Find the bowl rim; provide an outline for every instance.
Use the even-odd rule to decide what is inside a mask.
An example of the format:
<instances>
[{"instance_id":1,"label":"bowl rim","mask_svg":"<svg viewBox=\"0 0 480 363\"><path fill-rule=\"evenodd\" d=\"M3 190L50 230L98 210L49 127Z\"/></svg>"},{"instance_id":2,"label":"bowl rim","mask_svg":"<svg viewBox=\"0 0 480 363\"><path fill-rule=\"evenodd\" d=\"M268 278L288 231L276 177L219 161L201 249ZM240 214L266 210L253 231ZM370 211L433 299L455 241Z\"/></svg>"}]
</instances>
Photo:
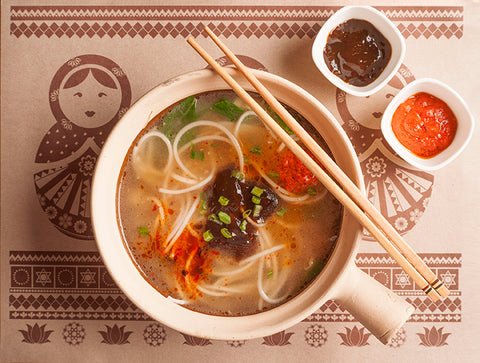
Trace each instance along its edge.
<instances>
[{"instance_id":1,"label":"bowl rim","mask_svg":"<svg viewBox=\"0 0 480 363\"><path fill-rule=\"evenodd\" d=\"M475 123L473 116L463 98L452 88L446 84L436 79L430 78L420 78L406 85L390 102L387 106L382 117L381 124L381 130L385 139L390 146L400 157L413 166L421 170L430 171L438 170L453 161L467 146L473 135ZM429 93L447 103L457 118L458 125L455 137L452 143L444 150L438 154L430 158L422 158L416 155L398 141L392 130L391 121L394 113L400 104L404 102L408 97L421 92Z\"/></svg>"},{"instance_id":2,"label":"bowl rim","mask_svg":"<svg viewBox=\"0 0 480 363\"><path fill-rule=\"evenodd\" d=\"M382 13L378 10L370 6L364 6L350 5L343 7L331 16L324 24L321 28L314 41L312 48L312 57L315 64L324 76L335 86L349 94L361 97L365 97L376 93L390 81L399 69L404 59L406 51L406 44L403 36L395 25ZM332 73L328 68L323 57L323 52L328 36L333 29L340 24L348 20L355 18L368 21L374 25L389 41L392 48L392 53L390 59L382 73L371 83L362 87L351 85Z\"/></svg>"},{"instance_id":3,"label":"bowl rim","mask_svg":"<svg viewBox=\"0 0 480 363\"><path fill-rule=\"evenodd\" d=\"M162 110L191 95L211 90L228 89L219 76L209 69L186 73L168 80L149 91L132 106L115 126L107 139L98 158L93 178L91 202L92 208L92 223L98 248L107 269L118 286L136 306L156 320L176 330L189 335L212 339L228 340L257 338L270 335L296 324L315 311L329 298L344 271L352 264L358 247L358 242L363 230L353 216L344 211L342 228L338 242L322 274L297 296L276 308L252 315L233 317L217 316L199 313L185 308L168 299L157 291L142 277L123 244L123 239L117 223L116 192L118 178L126 153L135 139L148 123L158 112L153 112L146 106L159 104L158 96L166 96L161 98ZM322 113L331 130L330 145L334 139L344 150L342 155L338 155L350 172L350 176L364 193L364 187L360 165L355 152L344 131L326 107L300 87L278 76L263 71L252 71L282 101L283 96L311 106L312 110ZM228 72L249 90L253 89L236 70L229 68ZM198 83L193 92L188 86L194 82ZM182 97L175 96L175 92L168 92L173 89L182 93ZM350 228L343 228L344 224Z\"/></svg>"}]
</instances>

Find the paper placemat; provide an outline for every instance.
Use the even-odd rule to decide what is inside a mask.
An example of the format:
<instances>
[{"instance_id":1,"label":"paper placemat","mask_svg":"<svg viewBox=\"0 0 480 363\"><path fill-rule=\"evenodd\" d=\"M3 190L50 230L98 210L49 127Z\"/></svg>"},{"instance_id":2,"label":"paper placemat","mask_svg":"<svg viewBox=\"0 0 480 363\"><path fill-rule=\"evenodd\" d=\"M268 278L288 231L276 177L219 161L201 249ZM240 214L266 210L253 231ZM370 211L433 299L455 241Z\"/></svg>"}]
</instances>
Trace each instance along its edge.
<instances>
[{"instance_id":1,"label":"paper placemat","mask_svg":"<svg viewBox=\"0 0 480 363\"><path fill-rule=\"evenodd\" d=\"M463 96L477 120L480 113L477 97L480 86L480 49L476 46L480 37L480 5L475 1L427 2L421 6L412 1L373 5L393 21L407 41L407 55L398 73L384 89L367 99L350 96L332 86L315 67L310 55L313 40L326 19L342 6L334 2L302 1L201 2L195 5L171 0L155 4L135 0L127 5L99 5L92 2L71 2L67 5L50 0L36 2L2 1L1 88L1 305L0 358L1 362L168 361L291 361L399 361L424 360L473 362L480 352L476 337L480 322L477 306L480 198L479 133L476 129L472 142L457 160L437 172L421 172L406 164L388 147L380 132L380 116L391 98L406 84L421 77L434 77L452 86ZM323 103L333 113L349 137L361 163L368 197L452 291L450 296L434 304L380 247L365 233L356 262L360 268L413 304L417 310L388 346L383 346L335 301L329 301L301 323L275 335L247 341L216 341L188 336L156 322L137 308L116 286L100 258L93 236L89 207L92 174L97 157L111 129L131 105L148 90L171 77L206 66L185 41L190 34L222 61L227 62L201 31L208 24L248 66L277 74L300 85ZM72 108L63 90L67 80L86 95L84 109ZM113 100L108 103L91 96L98 83L114 89ZM95 80L82 76L86 69L93 70Z\"/></svg>"}]
</instances>

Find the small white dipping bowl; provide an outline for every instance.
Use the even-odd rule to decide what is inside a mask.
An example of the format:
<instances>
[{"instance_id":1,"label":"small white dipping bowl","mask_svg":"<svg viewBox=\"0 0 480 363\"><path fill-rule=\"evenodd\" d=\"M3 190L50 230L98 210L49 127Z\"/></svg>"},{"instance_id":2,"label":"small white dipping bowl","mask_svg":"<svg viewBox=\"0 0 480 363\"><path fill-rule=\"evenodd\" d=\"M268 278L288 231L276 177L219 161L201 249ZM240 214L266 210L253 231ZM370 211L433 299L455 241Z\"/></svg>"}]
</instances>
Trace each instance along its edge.
<instances>
[{"instance_id":1,"label":"small white dipping bowl","mask_svg":"<svg viewBox=\"0 0 480 363\"><path fill-rule=\"evenodd\" d=\"M423 78L412 82L402 89L392 100L387 107L383 115L381 123L381 128L384 138L399 156L412 165L419 169L426 170L436 170L448 164L460 154L468 143L472 136L474 127L474 119L465 102L456 91L447 85L437 80L428 78ZM394 133L392 127L392 117L399 105L411 96L422 92L429 93L445 102L453 112L457 119L458 124L456 133L452 143L444 150L435 156L430 158L424 158L417 156L399 142Z\"/></svg>"},{"instance_id":2,"label":"small white dipping bowl","mask_svg":"<svg viewBox=\"0 0 480 363\"><path fill-rule=\"evenodd\" d=\"M404 38L394 24L384 15L379 11L369 6L346 6L339 10L327 20L316 37L312 49L312 57L317 67L328 80L334 85L349 94L356 96L368 96L374 94L387 84L396 73L403 61L406 47ZM390 43L392 50L390 59L382 73L371 83L365 86L360 87L349 84L331 72L325 62L323 52L326 45L328 36L339 25L351 19L357 19L364 20L372 24Z\"/></svg>"}]
</instances>

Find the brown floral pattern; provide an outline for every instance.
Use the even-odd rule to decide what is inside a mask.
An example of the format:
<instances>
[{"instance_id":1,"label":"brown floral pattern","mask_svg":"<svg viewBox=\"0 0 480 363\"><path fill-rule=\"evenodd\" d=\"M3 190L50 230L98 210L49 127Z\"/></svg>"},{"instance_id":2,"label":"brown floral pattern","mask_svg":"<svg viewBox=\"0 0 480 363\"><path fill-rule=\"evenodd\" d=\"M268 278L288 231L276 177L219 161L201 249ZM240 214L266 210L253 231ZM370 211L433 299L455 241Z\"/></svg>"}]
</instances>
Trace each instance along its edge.
<instances>
[{"instance_id":1,"label":"brown floral pattern","mask_svg":"<svg viewBox=\"0 0 480 363\"><path fill-rule=\"evenodd\" d=\"M451 333L443 333L443 327L438 329L434 326L430 329L424 327L424 333L417 333L421 341L420 345L431 347L438 347L442 346L447 345L446 340Z\"/></svg>"},{"instance_id":2,"label":"brown floral pattern","mask_svg":"<svg viewBox=\"0 0 480 363\"><path fill-rule=\"evenodd\" d=\"M263 345L274 346L284 346L292 343L289 342L290 337L295 333L289 332L291 333L286 333L285 331L281 331L281 332L271 335L272 336L263 337L264 341L262 343Z\"/></svg>"},{"instance_id":3,"label":"brown floral pattern","mask_svg":"<svg viewBox=\"0 0 480 363\"><path fill-rule=\"evenodd\" d=\"M388 346L392 347L393 348L398 348L404 344L406 340L406 332L404 328L400 328L396 333L395 336L391 338L388 344Z\"/></svg>"},{"instance_id":4,"label":"brown floral pattern","mask_svg":"<svg viewBox=\"0 0 480 363\"><path fill-rule=\"evenodd\" d=\"M160 345L164 343L166 339L166 335L167 335L164 327L157 323L152 323L147 326L144 331L143 334L144 339L147 344L154 347Z\"/></svg>"},{"instance_id":5,"label":"brown floral pattern","mask_svg":"<svg viewBox=\"0 0 480 363\"><path fill-rule=\"evenodd\" d=\"M326 343L328 336L327 330L323 326L318 324L315 324L310 326L306 329L304 337L307 344L313 347L317 348L322 346Z\"/></svg>"},{"instance_id":6,"label":"brown floral pattern","mask_svg":"<svg viewBox=\"0 0 480 363\"><path fill-rule=\"evenodd\" d=\"M189 345L192 346L203 346L210 345L213 343L208 339L191 336L186 334L182 334L185 340L183 344Z\"/></svg>"},{"instance_id":7,"label":"brown floral pattern","mask_svg":"<svg viewBox=\"0 0 480 363\"><path fill-rule=\"evenodd\" d=\"M27 330L19 330L22 334L24 339L21 341L30 344L42 344L50 342L49 337L54 330L45 330L46 324L39 326L37 322L32 326L27 323Z\"/></svg>"},{"instance_id":8,"label":"brown floral pattern","mask_svg":"<svg viewBox=\"0 0 480 363\"><path fill-rule=\"evenodd\" d=\"M63 337L66 343L70 345L78 345L82 343L84 341L85 337L85 331L84 327L80 324L73 322L68 324L67 324L63 330Z\"/></svg>"},{"instance_id":9,"label":"brown floral pattern","mask_svg":"<svg viewBox=\"0 0 480 363\"><path fill-rule=\"evenodd\" d=\"M245 345L246 341L244 340L228 340L227 343L227 345L233 347L233 348L237 348L242 346Z\"/></svg>"},{"instance_id":10,"label":"brown floral pattern","mask_svg":"<svg viewBox=\"0 0 480 363\"><path fill-rule=\"evenodd\" d=\"M368 340L372 333L365 332L365 328L363 327L359 329L356 325L352 329L345 327L347 333L337 333L342 339L341 345L362 347L361 346L369 345Z\"/></svg>"},{"instance_id":11,"label":"brown floral pattern","mask_svg":"<svg viewBox=\"0 0 480 363\"><path fill-rule=\"evenodd\" d=\"M129 336L134 332L132 331L125 331L125 326L118 327L118 325L114 323L113 327L106 325L105 326L107 330L105 331L98 331L104 339L100 342L113 345L121 345L125 344L130 343L128 340Z\"/></svg>"}]
</instances>

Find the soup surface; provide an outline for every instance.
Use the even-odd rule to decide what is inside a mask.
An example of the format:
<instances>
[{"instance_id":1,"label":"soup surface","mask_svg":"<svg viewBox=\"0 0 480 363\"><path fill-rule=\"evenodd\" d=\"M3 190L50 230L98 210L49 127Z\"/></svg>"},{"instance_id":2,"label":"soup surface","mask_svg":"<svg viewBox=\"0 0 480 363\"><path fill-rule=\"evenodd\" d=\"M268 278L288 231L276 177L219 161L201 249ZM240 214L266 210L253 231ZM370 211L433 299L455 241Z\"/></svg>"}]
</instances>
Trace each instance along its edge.
<instances>
[{"instance_id":1,"label":"soup surface","mask_svg":"<svg viewBox=\"0 0 480 363\"><path fill-rule=\"evenodd\" d=\"M343 207L326 190L311 173L232 91L217 91L190 97L154 118L136 140L125 160L117 191L119 224L132 258L145 279L163 295L188 308L208 314L233 316L253 314L276 306L298 294L319 274L331 254L339 233ZM325 142L312 126L298 113L289 109L294 116L329 153ZM257 99L293 139L297 138L285 124L262 100Z\"/></svg>"}]
</instances>

